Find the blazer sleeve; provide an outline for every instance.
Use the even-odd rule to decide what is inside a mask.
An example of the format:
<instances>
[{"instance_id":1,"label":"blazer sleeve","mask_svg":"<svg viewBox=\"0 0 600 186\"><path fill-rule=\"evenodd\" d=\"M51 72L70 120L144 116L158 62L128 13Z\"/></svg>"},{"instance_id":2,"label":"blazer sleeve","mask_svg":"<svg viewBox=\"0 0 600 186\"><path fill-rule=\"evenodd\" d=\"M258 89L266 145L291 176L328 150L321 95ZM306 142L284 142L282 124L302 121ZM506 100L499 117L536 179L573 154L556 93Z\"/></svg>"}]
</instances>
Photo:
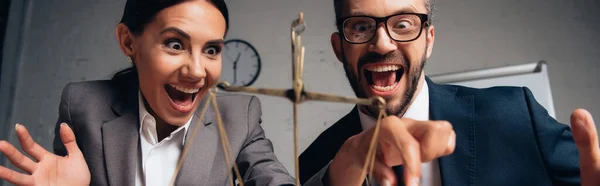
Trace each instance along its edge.
<instances>
[{"instance_id":1,"label":"blazer sleeve","mask_svg":"<svg viewBox=\"0 0 600 186\"><path fill-rule=\"evenodd\" d=\"M68 83L63 89L59 106L59 116L55 126L55 136L53 142L53 149L54 153L60 156L66 156L67 154L66 148L65 148L60 136L60 124L64 122L68 124L71 129L75 130L71 122L71 118L69 104L70 95L71 83Z\"/></svg>"},{"instance_id":2,"label":"blazer sleeve","mask_svg":"<svg viewBox=\"0 0 600 186\"><path fill-rule=\"evenodd\" d=\"M329 171L330 163L329 163L325 166L314 175L306 181L303 185L308 186L323 186L328 185L329 180Z\"/></svg>"},{"instance_id":3,"label":"blazer sleeve","mask_svg":"<svg viewBox=\"0 0 600 186\"><path fill-rule=\"evenodd\" d=\"M571 128L567 125L560 123L550 116L547 112L535 99L531 91L527 88L523 88L526 101L528 105L536 138L541 155L552 180L553 185L574 185L580 185L579 155L571 133Z\"/></svg>"},{"instance_id":4,"label":"blazer sleeve","mask_svg":"<svg viewBox=\"0 0 600 186\"><path fill-rule=\"evenodd\" d=\"M294 185L295 181L293 177L291 177L283 165L279 162L274 153L273 145L270 140L266 138L263 130L261 126L261 117L262 113L260 103L257 97L252 96L248 106L248 133L240 152L236 160L236 162L240 169L240 173L246 185L255 186L253 185L267 186Z\"/></svg>"}]
</instances>

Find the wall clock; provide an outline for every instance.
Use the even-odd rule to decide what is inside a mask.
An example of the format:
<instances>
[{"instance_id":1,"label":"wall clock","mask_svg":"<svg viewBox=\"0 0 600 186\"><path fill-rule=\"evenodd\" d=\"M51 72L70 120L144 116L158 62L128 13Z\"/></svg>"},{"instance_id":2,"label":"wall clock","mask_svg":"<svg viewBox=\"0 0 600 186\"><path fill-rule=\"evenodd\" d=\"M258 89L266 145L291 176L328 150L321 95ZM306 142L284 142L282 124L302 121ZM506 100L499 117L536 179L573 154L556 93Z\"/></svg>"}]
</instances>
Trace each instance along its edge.
<instances>
[{"instance_id":1,"label":"wall clock","mask_svg":"<svg viewBox=\"0 0 600 186\"><path fill-rule=\"evenodd\" d=\"M250 43L243 40L237 39L233 39L225 42L224 44L222 56L222 72L220 78L221 81L228 81L231 85L242 86L247 86L251 85L255 82L258 77L261 70L261 60L258 52Z\"/></svg>"}]
</instances>

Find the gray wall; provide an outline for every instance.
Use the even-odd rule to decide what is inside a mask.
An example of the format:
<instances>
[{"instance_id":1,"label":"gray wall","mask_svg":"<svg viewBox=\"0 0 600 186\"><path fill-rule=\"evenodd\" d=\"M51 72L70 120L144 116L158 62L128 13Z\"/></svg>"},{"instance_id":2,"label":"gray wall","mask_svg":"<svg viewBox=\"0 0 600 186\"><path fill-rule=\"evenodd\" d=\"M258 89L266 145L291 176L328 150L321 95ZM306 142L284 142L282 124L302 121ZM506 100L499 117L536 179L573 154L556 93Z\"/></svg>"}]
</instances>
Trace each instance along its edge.
<instances>
[{"instance_id":1,"label":"gray wall","mask_svg":"<svg viewBox=\"0 0 600 186\"><path fill-rule=\"evenodd\" d=\"M62 89L68 82L109 78L110 74L128 65L127 59L121 53L115 38L115 27L119 20L126 0L28 0L23 1L13 0L9 19L20 20L7 23L7 28L17 33L7 33L4 51L9 51L2 62L3 67L1 92L2 108L6 107L8 117L0 115L3 126L2 131L2 139L6 139L13 144L18 145L18 141L14 132L14 123L21 123L27 127L35 140L43 146L51 150L54 134L53 130L58 116L58 106ZM3 73L14 70L15 73Z\"/></svg>"},{"instance_id":2,"label":"gray wall","mask_svg":"<svg viewBox=\"0 0 600 186\"><path fill-rule=\"evenodd\" d=\"M553 0L549 1L521 0L455 0L451 1L438 1L438 13L436 19L436 44L433 55L427 68L429 74L499 66L535 62L541 60L547 60L548 64L551 87L558 121L569 122L570 113L575 109L581 107L589 109L596 116L600 115L600 106L597 97L600 87L598 80L600 76L597 72L600 68L600 38L598 34L600 30L600 1L594 0Z\"/></svg>"},{"instance_id":3,"label":"gray wall","mask_svg":"<svg viewBox=\"0 0 600 186\"><path fill-rule=\"evenodd\" d=\"M600 55L600 24L600 2L593 0L558 0L548 1L526 0L448 0L437 2L436 27L436 41L433 54L426 68L427 74L433 74L535 62L542 60L548 61L551 85L558 121L567 122L571 111L580 107L587 108L596 116L600 115L600 106L595 96L600 90L600 85L597 81ZM13 131L14 123L19 122L28 127L36 140L45 147L50 148L58 112L57 108L62 88L67 82L108 78L114 72L126 66L127 62L117 45L113 31L121 15L125 0L37 0L21 1L13 0L15 9L11 9L11 20L4 50L6 55L2 62L2 72L0 119L5 125L0 136L14 143L18 143ZM227 0L231 15L231 29L229 38L245 39L255 46L260 53L263 61L263 70L254 86L261 87L290 88L290 67L290 50L289 27L300 11L304 11L308 29L303 36L303 42L307 48L304 81L308 90L353 96L340 64L335 59L329 43L329 34L334 31L333 8L330 0ZM265 114L264 126L268 137L273 139L276 152L289 171L293 173L291 129L291 104L282 99L260 96ZM310 102L302 105L300 109L300 150L304 149L317 135L351 109L351 105ZM319 123L306 123L316 118L320 119ZM16 73L6 74L7 69L15 69Z\"/></svg>"},{"instance_id":4,"label":"gray wall","mask_svg":"<svg viewBox=\"0 0 600 186\"><path fill-rule=\"evenodd\" d=\"M127 59L120 53L114 34L114 29L122 11L123 1L115 2L100 0L95 1L65 0L56 1L38 0L31 0L28 9L25 30L23 31L22 46L18 68L16 92L10 120L11 126L18 122L28 127L36 140L46 147L51 147L51 142L54 135L53 128L57 118L60 95L65 84L69 82L107 78L111 73L128 64ZM9 139L17 139L12 131Z\"/></svg>"}]
</instances>

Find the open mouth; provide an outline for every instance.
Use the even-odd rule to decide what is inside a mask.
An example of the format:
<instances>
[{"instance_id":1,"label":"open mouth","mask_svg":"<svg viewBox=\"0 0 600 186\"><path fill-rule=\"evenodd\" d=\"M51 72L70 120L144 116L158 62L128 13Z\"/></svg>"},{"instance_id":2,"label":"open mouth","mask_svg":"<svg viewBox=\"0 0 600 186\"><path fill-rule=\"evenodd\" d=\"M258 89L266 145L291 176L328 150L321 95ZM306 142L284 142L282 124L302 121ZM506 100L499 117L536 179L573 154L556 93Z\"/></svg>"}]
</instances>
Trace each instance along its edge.
<instances>
[{"instance_id":1,"label":"open mouth","mask_svg":"<svg viewBox=\"0 0 600 186\"><path fill-rule=\"evenodd\" d=\"M200 88L191 88L175 85L167 84L169 85L165 85L165 89L170 99L171 105L174 109L180 112L185 113L190 112L193 108L194 102L196 99L198 95Z\"/></svg>"},{"instance_id":2,"label":"open mouth","mask_svg":"<svg viewBox=\"0 0 600 186\"><path fill-rule=\"evenodd\" d=\"M404 69L401 65L395 64L376 64L372 65L368 65L363 68L363 73L366 79L372 90L376 93L386 94L387 93L392 93L397 88L402 77L404 73Z\"/></svg>"}]
</instances>

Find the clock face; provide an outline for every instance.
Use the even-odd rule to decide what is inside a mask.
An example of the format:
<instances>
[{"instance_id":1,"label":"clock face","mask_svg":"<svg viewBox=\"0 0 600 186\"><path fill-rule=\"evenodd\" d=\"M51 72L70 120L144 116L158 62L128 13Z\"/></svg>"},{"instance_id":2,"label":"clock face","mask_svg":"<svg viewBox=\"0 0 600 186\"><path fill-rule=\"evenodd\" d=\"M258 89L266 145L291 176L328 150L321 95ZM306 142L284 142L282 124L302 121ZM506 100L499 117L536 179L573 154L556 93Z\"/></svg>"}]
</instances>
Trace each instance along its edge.
<instances>
[{"instance_id":1,"label":"clock face","mask_svg":"<svg viewBox=\"0 0 600 186\"><path fill-rule=\"evenodd\" d=\"M260 57L258 53L254 47L246 41L240 40L235 39L226 41L223 48L222 57L222 72L220 77L220 81L226 81L232 85L241 86L248 86L254 83L258 76L260 72L261 68L261 62Z\"/></svg>"}]
</instances>

